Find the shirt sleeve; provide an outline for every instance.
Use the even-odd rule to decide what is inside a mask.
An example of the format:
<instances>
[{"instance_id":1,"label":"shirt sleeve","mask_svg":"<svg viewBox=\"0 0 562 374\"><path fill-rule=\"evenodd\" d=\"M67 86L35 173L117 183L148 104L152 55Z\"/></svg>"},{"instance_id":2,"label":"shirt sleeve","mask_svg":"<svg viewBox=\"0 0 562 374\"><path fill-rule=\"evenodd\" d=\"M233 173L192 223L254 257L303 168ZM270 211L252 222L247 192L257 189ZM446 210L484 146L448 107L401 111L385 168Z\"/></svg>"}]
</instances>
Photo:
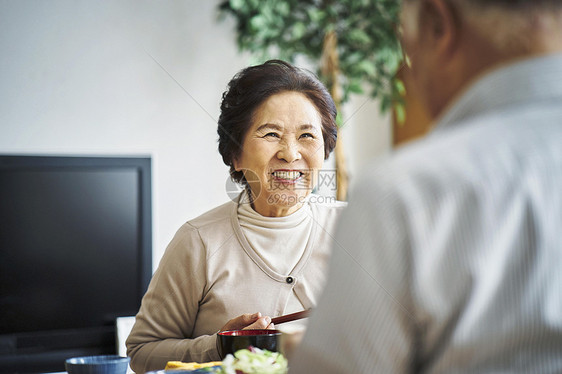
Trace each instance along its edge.
<instances>
[{"instance_id":1,"label":"shirt sleeve","mask_svg":"<svg viewBox=\"0 0 562 374\"><path fill-rule=\"evenodd\" d=\"M201 362L218 360L219 356L216 343L216 334L193 337L192 335L199 307L199 301L203 298L206 281L206 252L198 233L192 226L184 225L177 233L169 245L152 279L147 292L144 297L134 326L127 340L127 353L131 358L131 368L137 373L142 373L147 371L163 369L168 361Z\"/></svg>"},{"instance_id":2,"label":"shirt sleeve","mask_svg":"<svg viewBox=\"0 0 562 374\"><path fill-rule=\"evenodd\" d=\"M377 180L368 180L356 190L347 209L342 213L331 258L328 280L318 305L309 322L308 330L291 363L291 373L309 373L313 372L332 373L409 373L415 364L414 357L415 331L414 313L409 292L409 273L407 217L399 196L392 188L386 188Z\"/></svg>"}]
</instances>

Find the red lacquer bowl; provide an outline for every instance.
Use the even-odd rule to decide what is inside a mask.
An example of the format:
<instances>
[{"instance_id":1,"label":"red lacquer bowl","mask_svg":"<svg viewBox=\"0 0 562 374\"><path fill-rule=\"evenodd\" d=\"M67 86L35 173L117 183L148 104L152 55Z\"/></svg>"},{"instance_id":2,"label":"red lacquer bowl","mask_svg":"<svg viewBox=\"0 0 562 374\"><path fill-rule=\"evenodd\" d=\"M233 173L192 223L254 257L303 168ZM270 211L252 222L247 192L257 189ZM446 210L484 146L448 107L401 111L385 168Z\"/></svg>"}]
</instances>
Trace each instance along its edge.
<instances>
[{"instance_id":1,"label":"red lacquer bowl","mask_svg":"<svg viewBox=\"0 0 562 374\"><path fill-rule=\"evenodd\" d=\"M246 349L251 346L267 350L273 352L279 351L280 346L279 341L282 333L278 330L266 329L261 329L259 330L234 330L219 332L218 337L219 353L222 359L229 353L233 354L235 352L241 349Z\"/></svg>"}]
</instances>

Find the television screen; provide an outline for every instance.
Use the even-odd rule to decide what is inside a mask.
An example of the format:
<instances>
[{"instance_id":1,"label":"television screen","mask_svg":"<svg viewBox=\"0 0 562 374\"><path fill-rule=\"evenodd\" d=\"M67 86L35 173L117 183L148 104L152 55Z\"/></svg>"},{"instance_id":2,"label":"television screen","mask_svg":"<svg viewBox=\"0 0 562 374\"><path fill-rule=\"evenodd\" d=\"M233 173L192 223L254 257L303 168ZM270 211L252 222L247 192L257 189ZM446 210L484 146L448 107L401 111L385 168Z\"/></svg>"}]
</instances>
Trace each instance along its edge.
<instances>
[{"instance_id":1,"label":"television screen","mask_svg":"<svg viewBox=\"0 0 562 374\"><path fill-rule=\"evenodd\" d=\"M115 353L115 321L117 317L136 315L151 275L151 163L149 158L16 156L0 156L0 372L64 371L64 358L76 355Z\"/></svg>"}]
</instances>

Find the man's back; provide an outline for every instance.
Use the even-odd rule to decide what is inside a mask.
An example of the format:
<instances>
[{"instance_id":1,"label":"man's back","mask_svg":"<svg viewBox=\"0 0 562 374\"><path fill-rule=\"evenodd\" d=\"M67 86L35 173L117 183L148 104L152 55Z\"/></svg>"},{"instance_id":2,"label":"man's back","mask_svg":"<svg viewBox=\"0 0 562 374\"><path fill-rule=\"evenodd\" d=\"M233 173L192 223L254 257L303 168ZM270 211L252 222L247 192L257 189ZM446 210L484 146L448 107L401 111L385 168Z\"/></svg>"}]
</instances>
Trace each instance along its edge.
<instances>
[{"instance_id":1,"label":"man's back","mask_svg":"<svg viewBox=\"0 0 562 374\"><path fill-rule=\"evenodd\" d=\"M525 61L489 75L466 93L446 115L428 139L405 148L387 162L374 168L361 181L342 220L325 295L321 301L296 361L299 372L305 372L306 360L315 363L308 368L325 372L384 373L415 371L434 373L469 372L562 372L562 362L562 193L562 55ZM345 323L333 325L333 316L346 315ZM363 313L355 318L346 311L350 307ZM323 356L322 364L312 358ZM319 341L331 343L318 346Z\"/></svg>"},{"instance_id":2,"label":"man's back","mask_svg":"<svg viewBox=\"0 0 562 374\"><path fill-rule=\"evenodd\" d=\"M420 368L432 372L500 372L504 371L538 372L541 363L545 372L562 372L562 241L560 237L562 225L562 61L560 57L526 61L494 74L466 95L447 116L420 150L413 149L397 159L393 169L403 170L405 180L396 182L408 209L409 221L401 223L409 227L410 249L410 267L411 302L419 344L416 359Z\"/></svg>"},{"instance_id":3,"label":"man's back","mask_svg":"<svg viewBox=\"0 0 562 374\"><path fill-rule=\"evenodd\" d=\"M404 373L409 372L448 373L562 373L562 270L562 172L562 0L402 0L399 35L414 85L425 108L438 125L429 137L407 147L366 173L350 196L350 204L342 217L327 285L296 357L290 364L294 372Z\"/></svg>"}]
</instances>

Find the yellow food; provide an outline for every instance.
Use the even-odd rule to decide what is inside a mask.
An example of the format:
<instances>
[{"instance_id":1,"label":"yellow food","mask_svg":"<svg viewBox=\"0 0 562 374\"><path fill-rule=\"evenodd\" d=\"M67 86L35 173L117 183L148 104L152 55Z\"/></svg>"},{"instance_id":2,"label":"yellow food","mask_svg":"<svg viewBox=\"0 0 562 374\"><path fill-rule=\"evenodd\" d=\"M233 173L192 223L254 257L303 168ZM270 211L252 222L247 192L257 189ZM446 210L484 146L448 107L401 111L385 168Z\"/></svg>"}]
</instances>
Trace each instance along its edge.
<instances>
[{"instance_id":1,"label":"yellow food","mask_svg":"<svg viewBox=\"0 0 562 374\"><path fill-rule=\"evenodd\" d=\"M215 366L220 365L223 363L220 361L211 362L203 363L198 363L194 362L186 363L179 361L168 361L166 365L165 370L174 370L178 369L185 370L193 370L202 368Z\"/></svg>"}]
</instances>

